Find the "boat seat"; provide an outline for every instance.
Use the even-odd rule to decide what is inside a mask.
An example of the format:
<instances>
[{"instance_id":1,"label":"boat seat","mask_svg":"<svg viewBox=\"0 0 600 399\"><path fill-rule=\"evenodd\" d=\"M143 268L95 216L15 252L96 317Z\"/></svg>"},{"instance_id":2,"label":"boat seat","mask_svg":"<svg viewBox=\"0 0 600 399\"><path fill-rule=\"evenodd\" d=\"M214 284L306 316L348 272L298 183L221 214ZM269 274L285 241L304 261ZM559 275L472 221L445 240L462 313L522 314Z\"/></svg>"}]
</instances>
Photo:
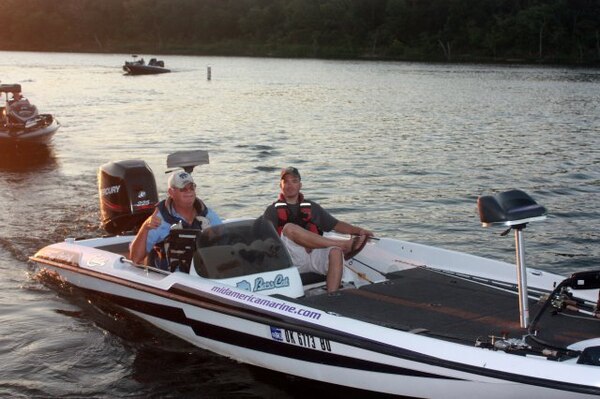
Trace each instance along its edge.
<instances>
[{"instance_id":1,"label":"boat seat","mask_svg":"<svg viewBox=\"0 0 600 399\"><path fill-rule=\"evenodd\" d=\"M108 245L98 246L97 249L106 251L118 254L126 258L129 258L129 252L130 254L129 246L130 242L122 242L124 243L120 243Z\"/></svg>"},{"instance_id":2,"label":"boat seat","mask_svg":"<svg viewBox=\"0 0 600 399\"><path fill-rule=\"evenodd\" d=\"M321 283L326 281L326 276L318 273L312 272L306 272L300 274L301 279L303 286L312 285L312 284Z\"/></svg>"},{"instance_id":3,"label":"boat seat","mask_svg":"<svg viewBox=\"0 0 600 399\"><path fill-rule=\"evenodd\" d=\"M493 196L483 196L479 197L477 202L480 219L484 227L495 225L502 225L507 226L522 225L532 221L545 220L547 211L546 208L538 204L527 194L520 190L510 190Z\"/></svg>"}]
</instances>

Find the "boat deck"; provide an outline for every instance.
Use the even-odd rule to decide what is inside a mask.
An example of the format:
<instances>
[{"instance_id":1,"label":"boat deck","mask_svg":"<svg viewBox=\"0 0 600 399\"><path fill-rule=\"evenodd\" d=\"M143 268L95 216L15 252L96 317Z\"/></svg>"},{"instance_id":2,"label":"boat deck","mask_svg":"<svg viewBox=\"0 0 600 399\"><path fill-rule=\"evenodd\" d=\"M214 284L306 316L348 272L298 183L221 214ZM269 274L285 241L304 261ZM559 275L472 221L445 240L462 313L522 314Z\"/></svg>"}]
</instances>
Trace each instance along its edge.
<instances>
[{"instance_id":1,"label":"boat deck","mask_svg":"<svg viewBox=\"0 0 600 399\"><path fill-rule=\"evenodd\" d=\"M334 294L326 294L304 297L297 300L303 304L329 312L375 324L452 341L473 344L478 340L489 340L491 336L500 337L521 338L527 330L520 328L518 296L514 293L500 290L471 281L421 268L415 268L388 275L389 281L364 286L357 289L343 289ZM564 345L581 340L598 336L600 331L599 320L590 318L574 318L567 323L570 331L565 331L564 315L554 316L547 310L539 325L543 327L544 339L551 339L555 344ZM542 305L536 301L530 301L529 305L531 320L537 314Z\"/></svg>"},{"instance_id":2,"label":"boat deck","mask_svg":"<svg viewBox=\"0 0 600 399\"><path fill-rule=\"evenodd\" d=\"M418 267L387 274L388 281L366 285L359 288L347 288L332 294L325 293L293 299L285 297L285 299L328 312L382 326L466 344L473 345L478 341L490 341L492 337L522 338L528 332L520 327L519 302L517 293L482 284L425 268ZM549 306L536 326L537 337L558 347L600 336L600 319L579 314L566 310L557 312ZM101 249L127 256L128 243L103 246ZM530 322L543 305L535 300L529 300ZM317 281L303 281L309 286ZM323 276L318 276L318 280L323 283Z\"/></svg>"}]
</instances>

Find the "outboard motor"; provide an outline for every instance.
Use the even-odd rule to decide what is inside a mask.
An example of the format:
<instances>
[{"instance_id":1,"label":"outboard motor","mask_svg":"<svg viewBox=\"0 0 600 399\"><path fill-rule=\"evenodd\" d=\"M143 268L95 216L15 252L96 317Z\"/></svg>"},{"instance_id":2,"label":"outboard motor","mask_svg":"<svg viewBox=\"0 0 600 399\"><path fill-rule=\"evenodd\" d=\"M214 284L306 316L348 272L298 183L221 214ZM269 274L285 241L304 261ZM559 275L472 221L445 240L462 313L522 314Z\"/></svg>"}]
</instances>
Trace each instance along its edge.
<instances>
[{"instance_id":1,"label":"outboard motor","mask_svg":"<svg viewBox=\"0 0 600 399\"><path fill-rule=\"evenodd\" d=\"M100 166L98 173L98 184L102 227L110 234L122 234L128 232L136 233L141 225L153 212L158 200L158 195L155 178L149 166L143 160L123 160L125 161L110 162Z\"/></svg>"}]
</instances>

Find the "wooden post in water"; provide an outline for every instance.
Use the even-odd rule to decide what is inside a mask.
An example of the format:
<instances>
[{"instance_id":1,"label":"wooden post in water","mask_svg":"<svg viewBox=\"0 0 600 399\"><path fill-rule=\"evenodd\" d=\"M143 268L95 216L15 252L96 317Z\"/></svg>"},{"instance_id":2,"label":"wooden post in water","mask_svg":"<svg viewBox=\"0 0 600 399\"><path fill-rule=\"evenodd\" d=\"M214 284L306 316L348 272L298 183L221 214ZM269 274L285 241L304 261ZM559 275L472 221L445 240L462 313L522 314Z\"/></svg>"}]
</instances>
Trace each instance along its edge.
<instances>
[{"instance_id":1,"label":"wooden post in water","mask_svg":"<svg viewBox=\"0 0 600 399\"><path fill-rule=\"evenodd\" d=\"M210 81L211 79L211 66L209 66L211 65L207 66L207 80Z\"/></svg>"}]
</instances>

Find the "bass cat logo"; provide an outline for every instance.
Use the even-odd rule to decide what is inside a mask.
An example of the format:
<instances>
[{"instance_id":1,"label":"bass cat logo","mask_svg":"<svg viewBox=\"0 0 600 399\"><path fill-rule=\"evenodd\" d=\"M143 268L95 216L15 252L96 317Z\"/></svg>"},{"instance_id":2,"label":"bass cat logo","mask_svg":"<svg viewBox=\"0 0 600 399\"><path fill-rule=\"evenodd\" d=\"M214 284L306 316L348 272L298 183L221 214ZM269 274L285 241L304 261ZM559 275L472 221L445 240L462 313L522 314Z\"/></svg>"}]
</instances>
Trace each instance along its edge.
<instances>
[{"instance_id":1,"label":"bass cat logo","mask_svg":"<svg viewBox=\"0 0 600 399\"><path fill-rule=\"evenodd\" d=\"M237 288L242 289L253 292L268 290L285 287L289 287L289 277L285 277L281 274L277 274L273 280L266 281L261 277L256 278L254 281L253 288L251 283L246 280L237 283L236 286Z\"/></svg>"}]
</instances>

